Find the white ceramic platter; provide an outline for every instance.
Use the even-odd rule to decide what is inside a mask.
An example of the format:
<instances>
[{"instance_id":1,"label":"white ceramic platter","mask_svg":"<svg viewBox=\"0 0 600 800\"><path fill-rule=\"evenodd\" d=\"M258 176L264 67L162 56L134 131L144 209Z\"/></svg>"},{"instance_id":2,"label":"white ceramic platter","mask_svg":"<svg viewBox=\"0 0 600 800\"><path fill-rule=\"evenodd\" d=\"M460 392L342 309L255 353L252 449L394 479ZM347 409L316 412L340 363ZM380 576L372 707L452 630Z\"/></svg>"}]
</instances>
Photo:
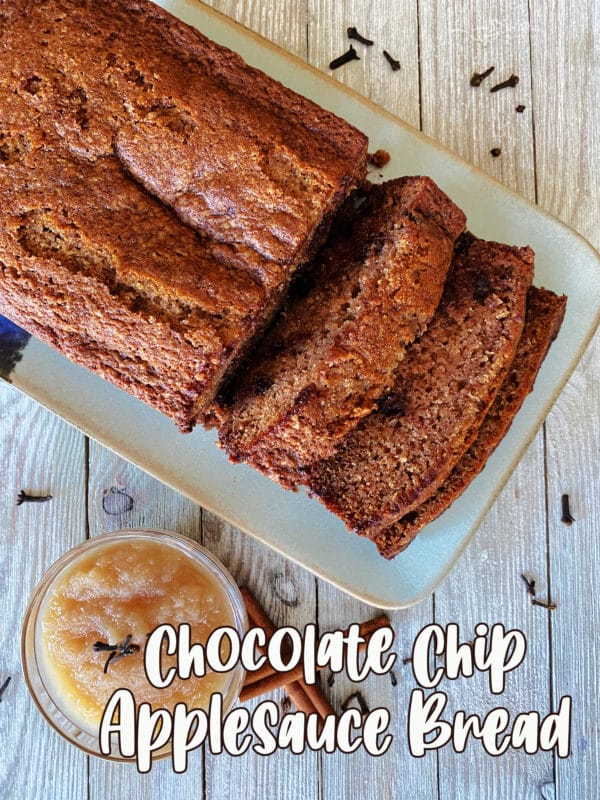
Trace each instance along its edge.
<instances>
[{"instance_id":1,"label":"white ceramic platter","mask_svg":"<svg viewBox=\"0 0 600 800\"><path fill-rule=\"evenodd\" d=\"M356 125L370 136L372 149L384 148L393 156L385 177L407 174L429 174L466 211L469 228L478 236L518 245L530 244L536 252L535 283L569 296L564 325L538 377L534 392L527 398L510 431L481 474L452 508L427 528L407 550L390 563L381 558L372 544L348 533L341 522L304 493L287 492L245 466L233 466L214 444L214 434L199 429L188 435L180 435L169 420L85 370L74 365L32 337L10 378L14 385L91 436L202 505L333 584L377 607L403 608L427 597L453 566L524 451L575 366L598 323L600 303L600 257L580 236L404 123L285 52L194 0L176 0L160 4L210 37L238 52L250 63Z\"/></svg>"}]
</instances>

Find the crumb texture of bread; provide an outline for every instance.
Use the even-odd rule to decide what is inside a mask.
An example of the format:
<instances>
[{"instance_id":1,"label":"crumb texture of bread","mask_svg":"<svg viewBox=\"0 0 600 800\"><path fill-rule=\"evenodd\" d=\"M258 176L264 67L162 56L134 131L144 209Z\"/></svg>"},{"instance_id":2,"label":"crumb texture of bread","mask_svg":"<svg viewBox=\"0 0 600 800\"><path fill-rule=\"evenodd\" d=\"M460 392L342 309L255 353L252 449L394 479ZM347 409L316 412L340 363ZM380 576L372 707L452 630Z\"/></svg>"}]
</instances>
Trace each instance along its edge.
<instances>
[{"instance_id":1,"label":"crumb texture of bread","mask_svg":"<svg viewBox=\"0 0 600 800\"><path fill-rule=\"evenodd\" d=\"M233 388L233 399L225 410L225 421L220 428L220 441L233 459L246 461L288 487L303 481L303 471L312 461L332 455L340 441L375 407L379 397L390 388L407 345L423 333L440 300L456 239L464 229L465 216L429 178L408 176L373 187L361 207L335 230L328 246L310 268L302 293L293 293L280 318L259 347L248 368Z\"/></svg>"},{"instance_id":2,"label":"crumb texture of bread","mask_svg":"<svg viewBox=\"0 0 600 800\"><path fill-rule=\"evenodd\" d=\"M526 323L512 364L480 429L474 442L456 465L444 484L426 501L396 523L380 532L374 539L379 551L384 557L391 559L408 546L423 527L443 513L464 491L471 482L483 469L488 459L505 435L527 395L531 392L540 367L560 329L566 308L566 298L548 290L531 286L527 296Z\"/></svg>"},{"instance_id":3,"label":"crumb texture of bread","mask_svg":"<svg viewBox=\"0 0 600 800\"><path fill-rule=\"evenodd\" d=\"M97 370L130 389L189 429L209 406L224 375L276 311L299 264L307 260L323 238L334 213L366 173L367 138L349 124L289 90L147 0L41 0L2 2L0 101L0 180L9 190L0 213L0 233L16 297L22 250L27 251L27 268L52 276L52 270L97 283L112 322L97 343L112 353L112 368L99 365ZM155 321L145 329L146 351L155 348L148 366L160 376L175 365L161 362L162 338L179 339L197 352L181 356L181 394L160 398L160 377L150 382L147 372L138 375L122 343L143 314ZM25 298L13 315L5 300L5 313L35 332L87 367L94 365L91 329L74 319L52 334L48 319L44 336L34 316L28 326L28 303ZM78 172L92 183L91 194L100 204L95 218L82 185L76 189ZM120 318L125 326L111 346L108 336L116 334ZM67 292L73 285L55 285L52 292ZM23 230L15 236L16 207ZM108 181L102 197L99 183ZM83 340L89 344L77 358Z\"/></svg>"},{"instance_id":4,"label":"crumb texture of bread","mask_svg":"<svg viewBox=\"0 0 600 800\"><path fill-rule=\"evenodd\" d=\"M478 240L466 233L458 243L440 306L424 335L409 348L391 391L380 400L377 410L364 419L346 439L333 457L313 466L308 476L310 491L357 533L372 537L427 500L444 481L467 448L482 422L512 360L524 326L526 294L533 275L533 252L528 248L518 248Z\"/></svg>"}]
</instances>

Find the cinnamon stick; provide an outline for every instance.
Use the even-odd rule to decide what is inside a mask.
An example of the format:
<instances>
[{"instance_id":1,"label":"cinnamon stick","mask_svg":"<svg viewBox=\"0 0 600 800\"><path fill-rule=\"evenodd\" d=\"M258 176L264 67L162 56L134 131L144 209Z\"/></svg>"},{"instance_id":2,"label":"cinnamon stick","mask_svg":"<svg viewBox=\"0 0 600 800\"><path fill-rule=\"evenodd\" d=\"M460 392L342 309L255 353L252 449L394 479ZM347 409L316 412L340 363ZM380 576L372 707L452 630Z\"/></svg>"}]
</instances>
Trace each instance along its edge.
<instances>
[{"instance_id":1,"label":"cinnamon stick","mask_svg":"<svg viewBox=\"0 0 600 800\"><path fill-rule=\"evenodd\" d=\"M283 673L277 673L274 667L268 661L259 669L254 672L247 673L244 684L243 696L245 689L253 684L265 682L264 686L278 688L290 680L296 680L302 676L302 666L297 667L289 672ZM368 640L374 631L389 624L389 618L383 614L361 623L359 627L360 634L366 641L358 646L361 653L366 647ZM266 682L275 675L280 677L279 683L273 684ZM263 692L272 691L272 688L265 688ZM348 629L343 634L347 635ZM257 693L250 696L255 697Z\"/></svg>"},{"instance_id":2,"label":"cinnamon stick","mask_svg":"<svg viewBox=\"0 0 600 800\"><path fill-rule=\"evenodd\" d=\"M336 716L335 710L323 694L316 684L308 684L303 681L299 682L306 694L311 701L315 709L323 721L328 716Z\"/></svg>"},{"instance_id":3,"label":"cinnamon stick","mask_svg":"<svg viewBox=\"0 0 600 800\"><path fill-rule=\"evenodd\" d=\"M288 684L284 689L298 710L306 714L315 713L317 710L311 699L303 686L298 682ZM335 713L332 708L331 713Z\"/></svg>"},{"instance_id":4,"label":"cinnamon stick","mask_svg":"<svg viewBox=\"0 0 600 800\"><path fill-rule=\"evenodd\" d=\"M251 620L256 626L261 627L265 630L267 637L272 636L276 629L272 622L249 589L246 587L241 587L240 591L244 600L247 612Z\"/></svg>"},{"instance_id":5,"label":"cinnamon stick","mask_svg":"<svg viewBox=\"0 0 600 800\"><path fill-rule=\"evenodd\" d=\"M329 715L335 715L334 709L315 685L308 685L302 679L285 683L285 690L298 710L307 714L317 712L322 719ZM275 632L276 628L254 596L247 587L242 587L240 591L244 600L249 618L253 624L264 629L267 637L271 637ZM282 673L287 678L288 674Z\"/></svg>"}]
</instances>

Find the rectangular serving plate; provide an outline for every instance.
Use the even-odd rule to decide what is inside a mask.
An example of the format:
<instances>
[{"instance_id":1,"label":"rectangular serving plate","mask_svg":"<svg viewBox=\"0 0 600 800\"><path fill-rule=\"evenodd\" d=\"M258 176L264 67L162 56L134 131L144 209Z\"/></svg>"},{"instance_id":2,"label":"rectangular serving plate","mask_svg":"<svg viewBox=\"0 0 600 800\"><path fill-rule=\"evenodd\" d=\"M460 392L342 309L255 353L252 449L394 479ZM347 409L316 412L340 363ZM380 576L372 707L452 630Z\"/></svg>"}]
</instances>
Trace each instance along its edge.
<instances>
[{"instance_id":1,"label":"rectangular serving plate","mask_svg":"<svg viewBox=\"0 0 600 800\"><path fill-rule=\"evenodd\" d=\"M407 607L429 596L456 562L527 447L580 358L600 319L600 256L578 234L400 120L286 52L195 0L179 0L158 3L217 42L237 51L249 63L344 118L369 135L373 149L384 148L392 155L386 178L409 174L428 174L466 211L469 228L479 237L520 245L530 244L536 252L535 282L569 298L562 330L540 372L533 392L526 400L511 429L478 478L444 515L427 527L407 550L390 563L379 556L371 542L349 534L342 523L303 492L289 493L244 465L233 466L215 444L215 433L198 429L182 436L169 420L31 337L10 377L13 385L100 442L212 512L345 591L374 606L391 609Z\"/></svg>"}]
</instances>

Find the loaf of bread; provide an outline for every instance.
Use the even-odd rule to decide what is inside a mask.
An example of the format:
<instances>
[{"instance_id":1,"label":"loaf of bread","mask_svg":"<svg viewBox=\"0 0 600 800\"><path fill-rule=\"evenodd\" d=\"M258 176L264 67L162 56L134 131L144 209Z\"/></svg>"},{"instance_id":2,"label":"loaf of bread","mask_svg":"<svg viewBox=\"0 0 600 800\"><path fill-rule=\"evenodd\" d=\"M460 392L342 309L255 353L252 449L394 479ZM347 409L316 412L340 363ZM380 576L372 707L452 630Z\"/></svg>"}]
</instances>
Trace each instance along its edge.
<instances>
[{"instance_id":1,"label":"loaf of bread","mask_svg":"<svg viewBox=\"0 0 600 800\"><path fill-rule=\"evenodd\" d=\"M524 326L526 293L533 276L533 252L528 248L517 248L478 240L468 234L459 240L439 309L421 339L411 346L402 364L392 390L380 400L378 410L367 417L347 438L334 456L311 467L308 473L310 491L356 532L372 537L426 501L446 479L478 430L513 359Z\"/></svg>"},{"instance_id":2,"label":"loaf of bread","mask_svg":"<svg viewBox=\"0 0 600 800\"><path fill-rule=\"evenodd\" d=\"M439 302L453 251L454 242L465 226L465 216L428 177L406 177L374 186L350 225L347 220L309 270L315 279L309 291L291 298L277 323L254 354L249 367L231 389L233 395L220 430L220 441L234 460L244 460L290 488L303 480L304 471L311 462L331 456L342 439L374 408L379 397L390 387L408 344L423 333Z\"/></svg>"},{"instance_id":3,"label":"loaf of bread","mask_svg":"<svg viewBox=\"0 0 600 800\"><path fill-rule=\"evenodd\" d=\"M213 43L148 0L15 0L0 4L0 180L2 195L0 230L4 283L0 284L0 310L78 362L98 371L168 414L186 431L206 413L224 376L278 308L297 266L308 259L325 235L334 213L365 174L367 139L357 129L247 65L235 53ZM101 336L100 326L86 325L79 283L87 281L86 298L110 320ZM44 289L38 310L31 298L18 296L27 294L34 283ZM54 313L44 318L42 305L54 296ZM173 385L176 367L180 374L180 389ZM85 198L85 182L91 181L90 198Z\"/></svg>"},{"instance_id":4,"label":"loaf of bread","mask_svg":"<svg viewBox=\"0 0 600 800\"><path fill-rule=\"evenodd\" d=\"M116 159L107 156L88 161L75 158L57 144L50 149L39 147L0 167L0 192L3 198L0 227L0 311L75 361L111 380L170 416L183 430L193 423L206 387L210 392L226 364L227 353L246 339L265 294L248 273L230 270L213 256L211 240L202 240L176 216L127 177Z\"/></svg>"},{"instance_id":5,"label":"loaf of bread","mask_svg":"<svg viewBox=\"0 0 600 800\"><path fill-rule=\"evenodd\" d=\"M445 482L429 499L391 526L383 530L373 538L379 551L384 557L391 559L408 546L423 527L443 513L463 492L484 467L488 459L503 438L526 397L532 389L538 372L552 342L558 333L564 316L566 300L545 289L530 287L527 297L526 324L512 364L480 429L474 442L458 462Z\"/></svg>"}]
</instances>

